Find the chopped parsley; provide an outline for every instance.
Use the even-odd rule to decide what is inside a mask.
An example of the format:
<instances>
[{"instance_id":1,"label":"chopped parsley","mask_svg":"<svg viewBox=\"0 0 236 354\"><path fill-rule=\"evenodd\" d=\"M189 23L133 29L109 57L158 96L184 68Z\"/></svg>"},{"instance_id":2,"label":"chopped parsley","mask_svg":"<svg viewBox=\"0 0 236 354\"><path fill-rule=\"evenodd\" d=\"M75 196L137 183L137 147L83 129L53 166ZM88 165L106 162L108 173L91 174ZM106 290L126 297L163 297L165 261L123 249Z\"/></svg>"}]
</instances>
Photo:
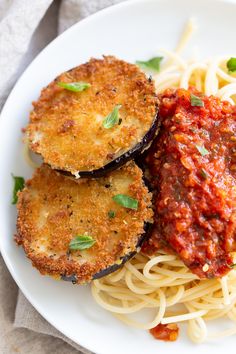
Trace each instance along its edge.
<instances>
[{"instance_id":1,"label":"chopped parsley","mask_svg":"<svg viewBox=\"0 0 236 354\"><path fill-rule=\"evenodd\" d=\"M234 268L236 265L235 263L231 265L229 265L230 268Z\"/></svg>"},{"instance_id":2,"label":"chopped parsley","mask_svg":"<svg viewBox=\"0 0 236 354\"><path fill-rule=\"evenodd\" d=\"M136 63L140 68L148 70L152 70L158 72L159 72L160 68L160 64L163 59L163 57L154 57L147 61L136 61Z\"/></svg>"},{"instance_id":3,"label":"chopped parsley","mask_svg":"<svg viewBox=\"0 0 236 354\"><path fill-rule=\"evenodd\" d=\"M227 62L227 64L226 64L229 71L230 72L235 72L236 70L236 59L235 57L231 57Z\"/></svg>"},{"instance_id":4,"label":"chopped parsley","mask_svg":"<svg viewBox=\"0 0 236 354\"><path fill-rule=\"evenodd\" d=\"M72 83L66 82L57 82L57 85L67 90L75 92L81 92L90 87L92 86L88 83L84 82L70 82Z\"/></svg>"},{"instance_id":5,"label":"chopped parsley","mask_svg":"<svg viewBox=\"0 0 236 354\"><path fill-rule=\"evenodd\" d=\"M202 168L201 170L200 168L200 174L201 176L205 181L208 177L208 175L206 171Z\"/></svg>"},{"instance_id":6,"label":"chopped parsley","mask_svg":"<svg viewBox=\"0 0 236 354\"><path fill-rule=\"evenodd\" d=\"M196 145L196 147L199 152L202 156L204 156L210 153L209 152L204 146L205 145L199 146L201 145Z\"/></svg>"},{"instance_id":7,"label":"chopped parsley","mask_svg":"<svg viewBox=\"0 0 236 354\"><path fill-rule=\"evenodd\" d=\"M75 236L70 242L69 245L69 249L72 250L84 250L89 248L93 246L96 241L90 236L86 235L77 235L79 236Z\"/></svg>"},{"instance_id":8,"label":"chopped parsley","mask_svg":"<svg viewBox=\"0 0 236 354\"><path fill-rule=\"evenodd\" d=\"M14 176L12 173L12 177L14 181L14 185L12 197L12 204L16 204L18 200L17 194L19 190L20 191L24 188L25 182L24 178L19 176Z\"/></svg>"},{"instance_id":9,"label":"chopped parsley","mask_svg":"<svg viewBox=\"0 0 236 354\"><path fill-rule=\"evenodd\" d=\"M115 125L121 123L119 117L119 109L123 106L121 105L116 105L111 113L108 114L103 121L103 127L107 129L109 129L113 127Z\"/></svg>"},{"instance_id":10,"label":"chopped parsley","mask_svg":"<svg viewBox=\"0 0 236 354\"><path fill-rule=\"evenodd\" d=\"M201 98L198 97L192 94L190 96L191 106L203 107L204 105L204 103Z\"/></svg>"},{"instance_id":11,"label":"chopped parsley","mask_svg":"<svg viewBox=\"0 0 236 354\"><path fill-rule=\"evenodd\" d=\"M137 200L130 197L126 195L122 194L118 194L112 197L112 199L118 204L126 208L136 210L138 209L138 202Z\"/></svg>"},{"instance_id":12,"label":"chopped parsley","mask_svg":"<svg viewBox=\"0 0 236 354\"><path fill-rule=\"evenodd\" d=\"M108 216L110 219L114 218L116 214L114 210L109 210L108 212Z\"/></svg>"}]
</instances>

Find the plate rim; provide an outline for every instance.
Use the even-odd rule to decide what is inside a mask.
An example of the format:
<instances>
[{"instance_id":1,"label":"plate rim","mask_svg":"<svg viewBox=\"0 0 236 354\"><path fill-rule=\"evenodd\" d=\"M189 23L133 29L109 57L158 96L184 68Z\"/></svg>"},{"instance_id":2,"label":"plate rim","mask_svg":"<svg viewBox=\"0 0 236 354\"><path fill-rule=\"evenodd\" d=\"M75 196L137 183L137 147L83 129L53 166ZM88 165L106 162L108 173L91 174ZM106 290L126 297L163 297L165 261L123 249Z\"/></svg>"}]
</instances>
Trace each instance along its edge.
<instances>
[{"instance_id":1,"label":"plate rim","mask_svg":"<svg viewBox=\"0 0 236 354\"><path fill-rule=\"evenodd\" d=\"M91 15L78 21L55 38L49 43L40 51L23 71L17 79L15 83L9 93L0 113L0 130L1 130L5 114L7 112L9 103L15 91L20 83L22 78L36 61L40 58L49 46L53 46L63 37L70 36L70 33L79 28L85 25L91 21L95 20L101 16L107 15L111 12L116 11L116 9L132 6L137 3L146 3L146 4L154 2L159 3L165 0L124 0L119 3L114 4L98 11ZM65 336L75 344L81 347L81 350L85 349L95 353L95 349L94 346L87 342L83 344L83 337L81 337L79 343L70 333L69 328L68 331L64 330L62 331L57 325L52 318L49 319L47 315L44 311L40 309L40 303L37 302L31 294L20 281L15 273L13 264L8 256L7 251L0 240L0 251L5 264L12 277L14 281L17 285L19 289L23 294L28 301L39 314L51 325L60 333ZM217 3L228 3L234 5L236 11L236 0L208 0L208 2ZM96 351L97 354L103 354L102 352Z\"/></svg>"}]
</instances>

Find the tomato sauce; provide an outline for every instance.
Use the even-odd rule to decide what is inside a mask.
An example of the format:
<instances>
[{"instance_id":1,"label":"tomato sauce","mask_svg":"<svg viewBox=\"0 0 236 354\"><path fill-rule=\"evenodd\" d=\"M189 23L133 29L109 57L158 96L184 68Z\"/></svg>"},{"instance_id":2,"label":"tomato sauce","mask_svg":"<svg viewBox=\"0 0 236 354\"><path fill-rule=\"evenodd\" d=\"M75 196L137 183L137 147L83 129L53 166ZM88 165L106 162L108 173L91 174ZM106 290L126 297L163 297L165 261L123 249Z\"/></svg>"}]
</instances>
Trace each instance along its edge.
<instances>
[{"instance_id":1,"label":"tomato sauce","mask_svg":"<svg viewBox=\"0 0 236 354\"><path fill-rule=\"evenodd\" d=\"M157 339L165 341L176 341L178 337L179 333L179 329L177 325L175 324L158 324L157 326L151 329L150 328L150 333L152 334L155 339Z\"/></svg>"},{"instance_id":2,"label":"tomato sauce","mask_svg":"<svg viewBox=\"0 0 236 354\"><path fill-rule=\"evenodd\" d=\"M193 89L189 91L182 89L167 89L160 97L161 130L147 155L146 162L150 172L151 183L154 189L154 200L155 216L154 227L150 239L144 244L142 251L148 254L153 254L160 248L177 253L190 270L202 278L208 278L221 277L231 269L233 262L231 252L236 250L236 118L236 107L213 96L207 97ZM199 97L203 106L194 106L192 100L192 94Z\"/></svg>"}]
</instances>

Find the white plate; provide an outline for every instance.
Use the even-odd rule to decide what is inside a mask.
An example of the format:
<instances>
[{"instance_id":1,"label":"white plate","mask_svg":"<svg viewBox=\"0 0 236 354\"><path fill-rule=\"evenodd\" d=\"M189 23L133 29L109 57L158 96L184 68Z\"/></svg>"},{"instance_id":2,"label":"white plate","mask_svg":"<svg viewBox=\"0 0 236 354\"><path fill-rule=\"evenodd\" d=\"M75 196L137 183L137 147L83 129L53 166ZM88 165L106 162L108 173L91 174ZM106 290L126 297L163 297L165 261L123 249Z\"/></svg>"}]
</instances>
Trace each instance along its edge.
<instances>
[{"instance_id":1,"label":"white plate","mask_svg":"<svg viewBox=\"0 0 236 354\"><path fill-rule=\"evenodd\" d=\"M158 54L158 48L174 49L187 18L194 16L199 23L199 30L189 48L198 45L202 56L229 54L236 54L236 42L235 38L236 28L236 5L231 1L201 0L142 0L126 2L102 11L75 25L51 43L33 62L18 81L8 99L2 112L0 124L0 159L1 163L0 184L0 242L2 254L9 269L16 282L33 306L55 327L75 342L97 353L108 354L134 353L136 354L165 352L170 354L174 350L184 353L200 353L222 353L223 349L228 350L235 342L235 336L224 341L210 342L199 347L193 344L182 334L180 339L175 343L167 344L153 339L148 332L127 327L114 318L111 314L100 308L93 300L88 286L74 286L70 283L55 281L47 277L40 276L37 270L33 269L22 250L15 245L12 237L15 232L16 212L15 207L10 204L12 189L11 173L31 177L32 171L27 165L22 156L21 129L26 125L32 101L38 97L41 88L51 81L57 74L87 60L92 56L97 57L103 54L112 54L132 62L138 59L144 59Z\"/></svg>"}]
</instances>

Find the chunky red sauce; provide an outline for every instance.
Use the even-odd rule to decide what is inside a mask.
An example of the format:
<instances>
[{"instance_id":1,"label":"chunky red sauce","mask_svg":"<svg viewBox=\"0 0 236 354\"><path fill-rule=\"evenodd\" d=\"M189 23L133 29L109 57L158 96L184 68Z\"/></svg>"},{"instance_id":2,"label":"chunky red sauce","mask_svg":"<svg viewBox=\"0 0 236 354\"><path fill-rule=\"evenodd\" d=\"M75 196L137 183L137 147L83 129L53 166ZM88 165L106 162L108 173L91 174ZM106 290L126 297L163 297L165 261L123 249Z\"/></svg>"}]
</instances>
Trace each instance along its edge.
<instances>
[{"instance_id":1,"label":"chunky red sauce","mask_svg":"<svg viewBox=\"0 0 236 354\"><path fill-rule=\"evenodd\" d=\"M155 214L154 228L151 237L143 246L143 252L152 254L161 247L175 252L194 273L203 278L221 277L229 271L233 261L230 252L236 250L236 118L236 107L213 96L207 97L195 91L193 93L202 99L204 107L191 106L190 92L183 89L172 90L168 88L161 97L160 113L162 126L159 136L154 142L146 159L150 171L152 184L156 193L154 198Z\"/></svg>"},{"instance_id":2,"label":"chunky red sauce","mask_svg":"<svg viewBox=\"0 0 236 354\"><path fill-rule=\"evenodd\" d=\"M179 329L177 325L175 324L158 324L157 326L151 329L150 328L150 333L152 334L155 339L157 339L165 341L176 341L178 337L179 333Z\"/></svg>"}]
</instances>

